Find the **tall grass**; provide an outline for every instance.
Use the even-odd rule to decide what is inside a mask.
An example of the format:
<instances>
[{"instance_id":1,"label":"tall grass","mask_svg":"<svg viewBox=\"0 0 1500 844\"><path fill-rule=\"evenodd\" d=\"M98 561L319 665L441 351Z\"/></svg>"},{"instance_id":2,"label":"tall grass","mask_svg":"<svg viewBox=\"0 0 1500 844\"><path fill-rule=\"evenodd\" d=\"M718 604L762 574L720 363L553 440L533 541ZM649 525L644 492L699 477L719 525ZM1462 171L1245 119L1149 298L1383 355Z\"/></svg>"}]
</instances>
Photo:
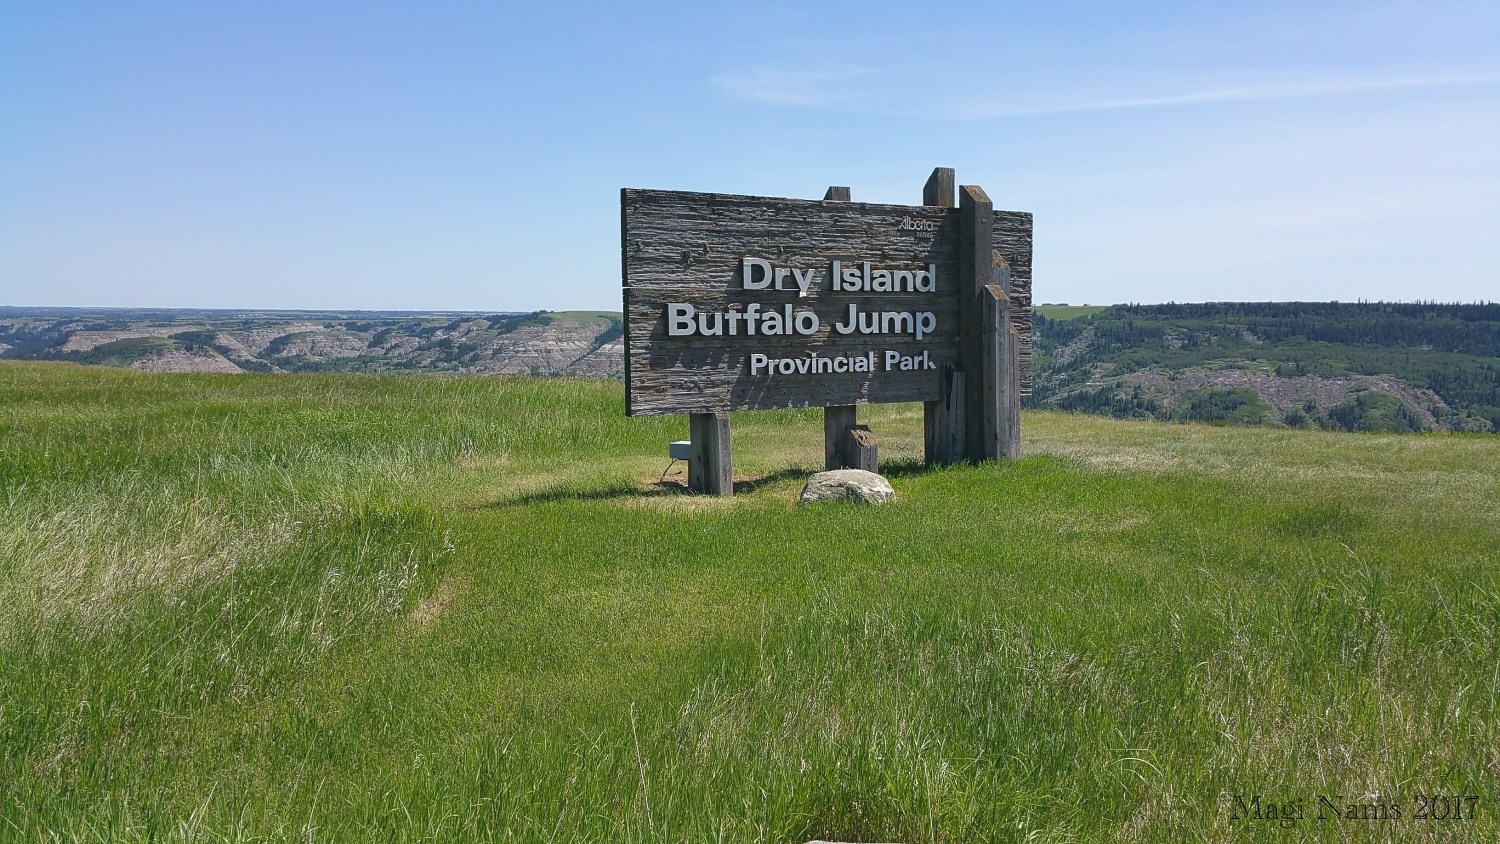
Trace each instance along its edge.
<instances>
[{"instance_id":1,"label":"tall grass","mask_svg":"<svg viewBox=\"0 0 1500 844\"><path fill-rule=\"evenodd\" d=\"M900 499L893 507L795 507L796 490L821 453L817 411L736 415L736 466L747 488L732 501L687 496L655 483L682 419L623 419L618 385L577 381L316 376L163 376L52 365L5 365L0 383L0 841L788 841L809 840L990 841L1493 840L1500 831L1498 440L1484 437L1401 437L1158 425L1046 414L1025 416L1026 456L1016 464L920 470L920 410L900 405L869 410ZM1401 821L1316 820L1317 794L1402 807ZM1234 796L1306 801L1309 816L1290 825L1233 818ZM1482 795L1475 821L1412 819L1417 794Z\"/></svg>"}]
</instances>

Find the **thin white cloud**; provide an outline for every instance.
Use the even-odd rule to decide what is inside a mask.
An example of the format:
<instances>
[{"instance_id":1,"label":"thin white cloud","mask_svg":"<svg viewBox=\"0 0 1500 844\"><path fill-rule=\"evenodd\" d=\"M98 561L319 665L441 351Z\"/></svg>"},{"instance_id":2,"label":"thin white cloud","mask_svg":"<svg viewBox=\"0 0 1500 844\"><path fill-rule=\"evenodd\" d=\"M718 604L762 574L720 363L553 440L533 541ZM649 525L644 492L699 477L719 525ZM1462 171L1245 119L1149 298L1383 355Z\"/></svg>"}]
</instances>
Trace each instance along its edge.
<instances>
[{"instance_id":1,"label":"thin white cloud","mask_svg":"<svg viewBox=\"0 0 1500 844\"><path fill-rule=\"evenodd\" d=\"M1500 81L1498 75L1472 75L1468 76L1428 76L1392 78L1324 80L1213 88L1168 95L1068 101L1031 105L998 102L955 109L949 116L960 119L990 119L1037 115L1079 113L1141 108L1183 106L1216 103L1310 98L1414 88L1447 87L1493 84Z\"/></svg>"},{"instance_id":2,"label":"thin white cloud","mask_svg":"<svg viewBox=\"0 0 1500 844\"><path fill-rule=\"evenodd\" d=\"M798 106L848 106L861 97L860 83L878 75L875 69L863 66L846 65L809 69L790 69L766 66L757 66L719 74L712 78L713 84L736 98L771 105Z\"/></svg>"},{"instance_id":3,"label":"thin white cloud","mask_svg":"<svg viewBox=\"0 0 1500 844\"><path fill-rule=\"evenodd\" d=\"M1035 94L939 107L934 115L928 90L912 91L905 74L856 65L829 66L807 69L762 65L724 72L711 78L713 84L734 98L775 106L833 108L850 111L893 112L925 112L924 116L961 120L981 120L1136 109L1181 107L1222 103L1302 99L1412 89L1500 84L1500 74L1434 75L1299 80L1219 86L1161 94L1089 98L1062 93L1039 96ZM912 103L904 108L896 104L903 90L911 94Z\"/></svg>"}]
</instances>

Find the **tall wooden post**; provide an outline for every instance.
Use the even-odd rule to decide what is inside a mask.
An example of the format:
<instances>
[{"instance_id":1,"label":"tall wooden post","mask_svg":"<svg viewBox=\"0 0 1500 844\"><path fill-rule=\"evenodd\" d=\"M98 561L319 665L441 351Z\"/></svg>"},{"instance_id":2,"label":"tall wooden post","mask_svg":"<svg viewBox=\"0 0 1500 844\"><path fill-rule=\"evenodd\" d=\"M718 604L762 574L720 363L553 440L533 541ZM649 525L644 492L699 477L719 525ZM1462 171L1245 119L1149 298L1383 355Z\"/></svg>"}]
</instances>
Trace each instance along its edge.
<instances>
[{"instance_id":1,"label":"tall wooden post","mask_svg":"<svg viewBox=\"0 0 1500 844\"><path fill-rule=\"evenodd\" d=\"M855 405L839 405L824 407L825 469L861 468L876 472L876 466L861 463L875 463L873 450L869 456L868 461L860 460L860 456L851 444L857 420L857 410ZM830 186L825 193L823 201L850 202L851 198L850 188L846 186Z\"/></svg>"},{"instance_id":2,"label":"tall wooden post","mask_svg":"<svg viewBox=\"0 0 1500 844\"><path fill-rule=\"evenodd\" d=\"M729 415L725 413L692 413L690 417L690 438L692 445L692 456L689 461L689 489L710 495L733 496L732 447Z\"/></svg>"},{"instance_id":3,"label":"tall wooden post","mask_svg":"<svg viewBox=\"0 0 1500 844\"><path fill-rule=\"evenodd\" d=\"M955 173L953 168L938 167L934 169L923 188L923 206L949 208L954 207Z\"/></svg>"},{"instance_id":4,"label":"tall wooden post","mask_svg":"<svg viewBox=\"0 0 1500 844\"><path fill-rule=\"evenodd\" d=\"M999 363L985 359L985 287L991 283L993 243L993 205L980 186L966 185L960 187L959 206L958 316L960 324L960 365L965 375L963 395L966 409L963 457L971 461L994 459L988 455L999 435L992 429L998 424L998 416L986 412L986 385L996 373L986 371Z\"/></svg>"},{"instance_id":5,"label":"tall wooden post","mask_svg":"<svg viewBox=\"0 0 1500 844\"><path fill-rule=\"evenodd\" d=\"M982 429L984 437L976 459L990 460L1019 458L1019 395L1018 336L1010 320L1008 288L998 283L985 286L982 298L984 305L984 340Z\"/></svg>"},{"instance_id":6,"label":"tall wooden post","mask_svg":"<svg viewBox=\"0 0 1500 844\"><path fill-rule=\"evenodd\" d=\"M993 330L986 326L998 347L997 375L995 379L998 440L995 459L1016 460L1020 455L1021 362L1020 357L1020 336L1015 327L1012 314L1010 266L997 250L992 253L992 279L990 296L997 306L993 318L996 322Z\"/></svg>"},{"instance_id":7,"label":"tall wooden post","mask_svg":"<svg viewBox=\"0 0 1500 844\"><path fill-rule=\"evenodd\" d=\"M956 364L945 364L940 374L940 391L938 400L924 402L924 455L927 465L944 465L960 459L964 456L964 373ZM938 167L934 169L923 188L923 206L954 208L955 171L951 168Z\"/></svg>"},{"instance_id":8,"label":"tall wooden post","mask_svg":"<svg viewBox=\"0 0 1500 844\"><path fill-rule=\"evenodd\" d=\"M841 405L824 407L825 469L847 468L845 439L857 423L856 406L852 405Z\"/></svg>"}]
</instances>

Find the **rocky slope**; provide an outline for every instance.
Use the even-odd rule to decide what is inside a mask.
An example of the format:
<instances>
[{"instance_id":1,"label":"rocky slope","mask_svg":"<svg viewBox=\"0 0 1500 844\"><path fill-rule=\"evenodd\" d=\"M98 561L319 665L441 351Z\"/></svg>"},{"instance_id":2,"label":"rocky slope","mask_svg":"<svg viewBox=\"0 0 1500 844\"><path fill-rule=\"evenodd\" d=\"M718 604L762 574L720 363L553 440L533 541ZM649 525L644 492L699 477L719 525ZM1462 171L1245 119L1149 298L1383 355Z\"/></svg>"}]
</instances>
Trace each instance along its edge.
<instances>
[{"instance_id":1,"label":"rocky slope","mask_svg":"<svg viewBox=\"0 0 1500 844\"><path fill-rule=\"evenodd\" d=\"M1319 303L1223 303L1217 304L1037 309L1035 379L1028 405L1130 417L1242 420L1251 417L1264 424L1303 424L1439 431L1492 431L1500 429L1500 306L1398 305ZM348 371L554 375L623 378L624 356L618 312L446 313L152 311L0 308L0 358L56 359L157 371L272 372Z\"/></svg>"},{"instance_id":2,"label":"rocky slope","mask_svg":"<svg viewBox=\"0 0 1500 844\"><path fill-rule=\"evenodd\" d=\"M0 357L67 360L157 371L235 372L318 371L400 371L590 376L615 379L624 375L620 316L604 312L543 312L516 314L406 314L79 310L0 308Z\"/></svg>"}]
</instances>

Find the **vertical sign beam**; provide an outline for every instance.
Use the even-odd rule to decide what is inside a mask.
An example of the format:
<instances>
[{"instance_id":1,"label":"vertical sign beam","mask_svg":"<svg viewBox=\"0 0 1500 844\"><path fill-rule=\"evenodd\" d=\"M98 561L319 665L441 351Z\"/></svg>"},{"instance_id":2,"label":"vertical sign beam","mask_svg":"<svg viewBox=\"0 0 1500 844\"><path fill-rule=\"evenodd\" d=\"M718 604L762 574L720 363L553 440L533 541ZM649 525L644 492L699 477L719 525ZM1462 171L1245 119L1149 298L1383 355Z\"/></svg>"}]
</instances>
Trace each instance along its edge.
<instances>
[{"instance_id":1,"label":"vertical sign beam","mask_svg":"<svg viewBox=\"0 0 1500 844\"><path fill-rule=\"evenodd\" d=\"M1011 323L1006 288L997 283L985 287L984 368L982 423L985 438L980 448L984 460L1013 460L1019 458L1019 336Z\"/></svg>"},{"instance_id":2,"label":"vertical sign beam","mask_svg":"<svg viewBox=\"0 0 1500 844\"><path fill-rule=\"evenodd\" d=\"M630 265L628 250L628 238L627 191L621 188L620 226L621 230L621 271L622 285L628 303L622 308L622 323L625 342L624 355L624 370L629 385L629 374L633 371L631 367L632 348L633 344L627 341L632 337L630 311L628 304L629 291L631 286ZM627 417L631 415L634 391L626 387L625 405Z\"/></svg>"},{"instance_id":3,"label":"vertical sign beam","mask_svg":"<svg viewBox=\"0 0 1500 844\"><path fill-rule=\"evenodd\" d=\"M999 459L1002 451L1001 439L1004 397L1004 344L1001 338L1005 327L1006 311L1004 304L1004 294L996 284L989 284L984 287L981 297L984 319L981 337L983 353L981 383L982 403L980 407L980 428L983 438L977 445L975 459L988 461Z\"/></svg>"},{"instance_id":4,"label":"vertical sign beam","mask_svg":"<svg viewBox=\"0 0 1500 844\"><path fill-rule=\"evenodd\" d=\"M846 441L857 421L857 414L855 405L837 405L824 407L825 459L825 468L830 470L850 467ZM830 186L825 193L824 201L849 202L851 195L850 188L846 186Z\"/></svg>"},{"instance_id":5,"label":"vertical sign beam","mask_svg":"<svg viewBox=\"0 0 1500 844\"><path fill-rule=\"evenodd\" d=\"M856 405L824 407L825 459L825 469L850 468L846 457L848 450L846 441L856 424Z\"/></svg>"},{"instance_id":6,"label":"vertical sign beam","mask_svg":"<svg viewBox=\"0 0 1500 844\"><path fill-rule=\"evenodd\" d=\"M725 413L690 413L690 437L692 444L692 456L689 462L689 489L710 495L723 496L733 496L732 450L729 414Z\"/></svg>"},{"instance_id":7,"label":"vertical sign beam","mask_svg":"<svg viewBox=\"0 0 1500 844\"><path fill-rule=\"evenodd\" d=\"M932 466L949 464L963 459L965 453L964 372L957 364L944 364L939 373L939 385L940 399L933 401L924 402L924 454L927 465Z\"/></svg>"},{"instance_id":8,"label":"vertical sign beam","mask_svg":"<svg viewBox=\"0 0 1500 844\"><path fill-rule=\"evenodd\" d=\"M954 207L954 196L955 172L953 168L937 167L933 171L923 188L923 206L950 208Z\"/></svg>"},{"instance_id":9,"label":"vertical sign beam","mask_svg":"<svg viewBox=\"0 0 1500 844\"><path fill-rule=\"evenodd\" d=\"M958 286L960 333L960 362L965 374L964 403L970 410L966 415L964 458L973 461L986 460L987 444L998 441L998 434L994 429L1000 422L996 415L985 412L985 384L999 373L987 373L986 368L998 365L998 359L986 361L984 337L985 327L984 288L991 283L993 243L993 206L985 191L979 186L963 185L959 193L959 271Z\"/></svg>"},{"instance_id":10,"label":"vertical sign beam","mask_svg":"<svg viewBox=\"0 0 1500 844\"><path fill-rule=\"evenodd\" d=\"M1005 441L1003 459L1016 460L1021 456L1020 410L1022 402L1020 357L1021 353L1021 335L1008 318L1006 322L1005 339L1008 359L1011 363L1006 372L1010 401L1006 417L1002 420L1007 432Z\"/></svg>"},{"instance_id":11,"label":"vertical sign beam","mask_svg":"<svg viewBox=\"0 0 1500 844\"><path fill-rule=\"evenodd\" d=\"M1013 322L1010 267L1002 255L997 251L992 253L992 296L997 297L999 309L996 330L999 351L998 374L998 395L999 437L996 458L1015 461L1020 455L1020 412L1021 402L1020 379L1020 337Z\"/></svg>"},{"instance_id":12,"label":"vertical sign beam","mask_svg":"<svg viewBox=\"0 0 1500 844\"><path fill-rule=\"evenodd\" d=\"M1013 460L1019 457L1019 337L1011 321L1010 284L1010 267L999 252L992 252L991 284L985 287L983 343L984 355L982 428L985 438L979 449L984 460Z\"/></svg>"},{"instance_id":13,"label":"vertical sign beam","mask_svg":"<svg viewBox=\"0 0 1500 844\"><path fill-rule=\"evenodd\" d=\"M924 403L924 458L928 465L944 465L960 459L963 454L963 373L954 364L945 364L940 376L940 398ZM955 172L953 168L938 167L934 169L923 188L923 206L954 208Z\"/></svg>"}]
</instances>

